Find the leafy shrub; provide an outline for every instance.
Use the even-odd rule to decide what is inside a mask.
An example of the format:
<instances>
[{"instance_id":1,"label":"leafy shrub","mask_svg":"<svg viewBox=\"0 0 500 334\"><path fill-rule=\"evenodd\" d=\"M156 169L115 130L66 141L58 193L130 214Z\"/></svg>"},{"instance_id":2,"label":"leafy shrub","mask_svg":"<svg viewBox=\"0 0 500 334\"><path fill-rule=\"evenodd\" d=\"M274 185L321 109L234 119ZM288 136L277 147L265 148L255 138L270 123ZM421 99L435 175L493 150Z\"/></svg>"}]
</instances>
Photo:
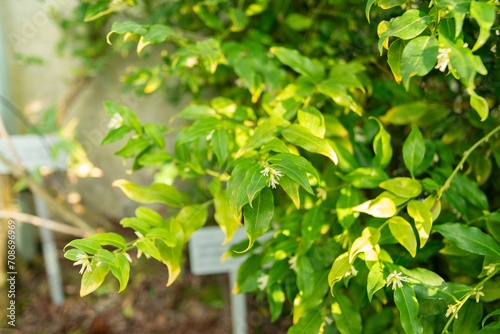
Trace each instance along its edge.
<instances>
[{"instance_id":1,"label":"leafy shrub","mask_svg":"<svg viewBox=\"0 0 500 334\"><path fill-rule=\"evenodd\" d=\"M215 219L229 241L237 228L243 225L249 240L234 247L228 256L250 255L240 267L236 291L266 293L273 321L280 316L285 302L292 304L294 325L288 333L310 332L371 333L387 332L428 333L452 331L456 333L493 333L500 330L500 323L491 317L498 315L500 252L499 174L500 152L498 98L500 92L497 48L499 31L497 2L440 0L411 2L398 0L338 1L217 0L146 1L85 1L87 22L115 14L107 41L124 52L133 50L152 59L148 66L139 67L124 76L126 85L145 95L164 90L170 96L191 93L192 103L173 118L188 120L180 129L165 124L143 123L131 109L108 102L105 107L114 123L103 145L129 137L116 155L133 160L132 171L147 167L156 171L153 185L137 185L123 179L113 182L132 200L146 204L159 202L173 208L167 218L146 207L138 208L135 217L124 218L120 224L135 231L138 238L128 242L116 233L105 233L70 242L65 257L83 264L82 297L97 289L109 272L119 280L121 292L129 281L129 251L134 249L167 265L169 273L168 286L180 275L183 248L193 232ZM166 152L165 134L177 133L173 152ZM269 231L273 234L268 242L258 240ZM193 190L181 192L183 182L188 182ZM170 185L175 178L179 188ZM114 246L112 251L101 246Z\"/></svg>"}]
</instances>

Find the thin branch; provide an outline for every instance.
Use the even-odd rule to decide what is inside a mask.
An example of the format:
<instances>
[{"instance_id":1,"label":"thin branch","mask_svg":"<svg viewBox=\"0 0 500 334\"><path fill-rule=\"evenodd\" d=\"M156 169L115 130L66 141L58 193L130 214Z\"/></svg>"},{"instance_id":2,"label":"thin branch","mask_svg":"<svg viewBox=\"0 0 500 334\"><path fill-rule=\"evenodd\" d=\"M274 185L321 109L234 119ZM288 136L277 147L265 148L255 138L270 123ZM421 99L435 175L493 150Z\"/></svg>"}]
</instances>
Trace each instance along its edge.
<instances>
[{"instance_id":1,"label":"thin branch","mask_svg":"<svg viewBox=\"0 0 500 334\"><path fill-rule=\"evenodd\" d=\"M89 237L90 233L75 227L67 226L67 225L53 220L47 219L32 215L13 211L0 210L0 218L12 219L15 220L29 223L35 226L43 227L57 232L74 236L79 237Z\"/></svg>"},{"instance_id":2,"label":"thin branch","mask_svg":"<svg viewBox=\"0 0 500 334\"><path fill-rule=\"evenodd\" d=\"M66 115L67 111L74 102L79 95L84 91L84 87L88 85L92 80L94 78L88 77L82 77L74 80L64 95L61 99L57 106L57 124L61 124Z\"/></svg>"},{"instance_id":3,"label":"thin branch","mask_svg":"<svg viewBox=\"0 0 500 334\"><path fill-rule=\"evenodd\" d=\"M4 156L0 155L0 161L11 170L12 174L17 178L25 182L33 193L35 193L41 197L47 205L53 209L55 213L72 225L76 226L90 233L94 233L96 231L83 220L68 208L62 205L55 199L52 196L47 190L42 187L27 174L22 167L19 168L7 160Z\"/></svg>"},{"instance_id":4,"label":"thin branch","mask_svg":"<svg viewBox=\"0 0 500 334\"><path fill-rule=\"evenodd\" d=\"M440 189L438 192L438 199L441 198L442 194L449 188L454 177L458 172L461 168L462 169L466 161L471 153L479 146L486 141L497 132L500 131L500 126L498 126L495 128L486 135L479 140L471 147L463 153L463 157L462 158L452 173L447 179L444 184Z\"/></svg>"}]
</instances>

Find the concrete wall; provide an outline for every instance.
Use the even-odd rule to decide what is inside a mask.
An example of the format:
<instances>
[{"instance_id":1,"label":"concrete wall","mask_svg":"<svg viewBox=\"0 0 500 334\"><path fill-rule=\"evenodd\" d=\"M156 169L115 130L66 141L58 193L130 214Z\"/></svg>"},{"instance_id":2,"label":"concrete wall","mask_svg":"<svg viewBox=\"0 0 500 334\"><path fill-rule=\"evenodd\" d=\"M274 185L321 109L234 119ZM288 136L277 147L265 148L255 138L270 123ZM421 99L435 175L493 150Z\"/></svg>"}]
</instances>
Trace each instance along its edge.
<instances>
[{"instance_id":1,"label":"concrete wall","mask_svg":"<svg viewBox=\"0 0 500 334\"><path fill-rule=\"evenodd\" d=\"M74 190L81 193L83 206L98 214L102 214L116 219L132 214L137 205L125 198L119 189L112 189L111 184L114 179L125 178L140 184L148 184L152 178L151 171L144 170L127 176L121 157L112 155L124 142L117 143L103 147L99 145L107 132L108 117L103 108L103 101L110 100L127 106L138 113L139 118L144 122L166 122L180 107L166 105L165 98L159 93L140 99L133 93L121 94L119 78L125 70L128 60L116 60L107 67L105 73L91 81L79 95L69 110L65 119L66 124L76 122L77 137L82 144L91 162L103 170L103 177L80 179ZM8 58L8 66L13 103L33 122L37 121L45 110L62 98L73 78L73 70L79 66L78 60L67 56L59 57L54 50L61 36L58 25L51 21L49 14L51 10L70 11L75 1L49 0L42 2L38 0L1 0L0 4L1 22L3 28ZM15 59L16 52L28 56L37 56L44 60L43 65L28 65ZM17 118L18 129L22 129L22 125Z\"/></svg>"}]
</instances>

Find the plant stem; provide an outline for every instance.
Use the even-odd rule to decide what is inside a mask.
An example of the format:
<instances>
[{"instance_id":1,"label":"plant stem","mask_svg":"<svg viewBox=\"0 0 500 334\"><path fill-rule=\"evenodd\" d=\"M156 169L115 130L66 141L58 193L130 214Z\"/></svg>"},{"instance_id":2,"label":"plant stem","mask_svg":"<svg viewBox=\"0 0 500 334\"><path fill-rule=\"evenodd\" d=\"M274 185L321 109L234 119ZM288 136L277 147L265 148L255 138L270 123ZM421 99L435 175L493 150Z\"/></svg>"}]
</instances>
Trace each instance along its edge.
<instances>
[{"instance_id":1,"label":"plant stem","mask_svg":"<svg viewBox=\"0 0 500 334\"><path fill-rule=\"evenodd\" d=\"M468 299L475 293L489 280L493 277L500 271L500 267L496 268L491 274L486 277L474 286L472 290L465 295L457 304L458 306L454 313L450 315L450 316L446 324L441 333L442 334L448 333L448 328L453 320L455 316Z\"/></svg>"},{"instance_id":2,"label":"plant stem","mask_svg":"<svg viewBox=\"0 0 500 334\"><path fill-rule=\"evenodd\" d=\"M498 126L495 128L486 135L479 140L471 147L469 149L465 151L462 158L452 173L445 182L445 183L440 189L438 192L438 197L437 199L439 200L444 192L445 191L449 188L453 179L460 169L462 169L466 161L471 153L479 146L486 141L497 132L500 130L500 126Z\"/></svg>"}]
</instances>

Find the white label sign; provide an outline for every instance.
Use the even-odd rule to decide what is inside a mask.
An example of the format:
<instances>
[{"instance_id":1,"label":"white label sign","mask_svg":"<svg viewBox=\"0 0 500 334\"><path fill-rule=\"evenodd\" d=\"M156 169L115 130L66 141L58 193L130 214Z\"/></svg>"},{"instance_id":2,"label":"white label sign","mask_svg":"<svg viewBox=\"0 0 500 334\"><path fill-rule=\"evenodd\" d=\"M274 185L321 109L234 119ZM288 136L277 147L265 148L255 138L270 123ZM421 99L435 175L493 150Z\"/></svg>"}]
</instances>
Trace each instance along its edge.
<instances>
[{"instance_id":1,"label":"white label sign","mask_svg":"<svg viewBox=\"0 0 500 334\"><path fill-rule=\"evenodd\" d=\"M31 172L42 166L46 167L50 167L56 170L66 170L66 158L63 154L59 154L57 159L54 159L51 152L51 147L55 145L60 139L54 135L44 135L44 136L32 134L27 135L16 135L10 136L11 141L14 148L21 160L25 169ZM4 140L0 138L0 154L10 161L14 163L14 159ZM9 174L10 170L0 162L0 174Z\"/></svg>"},{"instance_id":2,"label":"white label sign","mask_svg":"<svg viewBox=\"0 0 500 334\"><path fill-rule=\"evenodd\" d=\"M205 275L225 273L236 270L239 266L246 258L246 256L236 257L237 258L229 257L222 263L221 258L226 251L233 245L247 239L244 229L239 228L229 243L223 246L222 244L225 240L225 236L221 229L217 226L210 226L204 227L194 233L191 237L189 243L189 254L190 258L191 272L196 275Z\"/></svg>"}]
</instances>

